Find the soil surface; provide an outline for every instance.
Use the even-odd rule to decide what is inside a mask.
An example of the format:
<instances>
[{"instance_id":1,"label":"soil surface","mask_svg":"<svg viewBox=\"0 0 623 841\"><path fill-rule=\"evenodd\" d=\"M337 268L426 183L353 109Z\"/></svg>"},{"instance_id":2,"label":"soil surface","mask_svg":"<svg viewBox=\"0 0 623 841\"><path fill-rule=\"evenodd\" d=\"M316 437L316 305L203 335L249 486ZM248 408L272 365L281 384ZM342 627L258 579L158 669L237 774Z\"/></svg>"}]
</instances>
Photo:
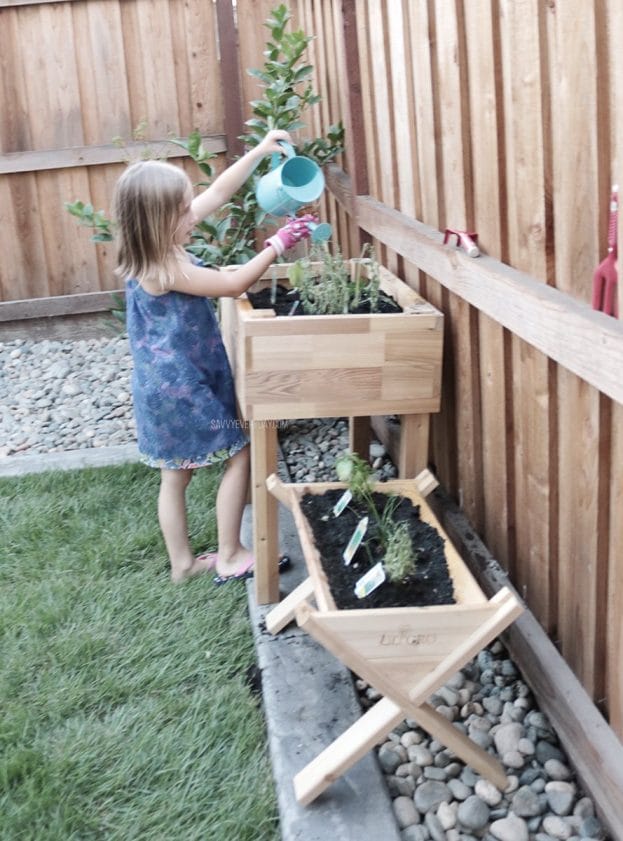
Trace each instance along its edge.
<instances>
[{"instance_id":1,"label":"soil surface","mask_svg":"<svg viewBox=\"0 0 623 841\"><path fill-rule=\"evenodd\" d=\"M292 312L295 303L299 301L298 291L289 289L278 284L275 303L271 303L271 291L270 286L255 293L247 292L247 296L254 309L273 309L278 316L297 315L315 315L306 311L301 303L297 304L296 309ZM379 295L378 305L375 312L384 314L402 312L402 308L389 296L381 291ZM351 314L370 314L369 302L365 301L359 307L351 309Z\"/></svg>"},{"instance_id":2,"label":"soil surface","mask_svg":"<svg viewBox=\"0 0 623 841\"><path fill-rule=\"evenodd\" d=\"M418 559L415 575L398 583L387 580L365 598L359 600L354 591L356 581L382 558L382 551L375 537L376 526L371 518L364 541L348 566L344 564L342 555L359 521L368 514L367 508L352 501L336 519L333 514L333 507L342 494L343 490L329 490L320 495L305 494L301 501L301 507L310 524L334 601L339 609L352 609L455 604L452 581L449 575L444 549L444 541L433 527L419 518L419 506L413 506L409 499L402 497L394 513L394 520L408 522L414 551ZM382 511L388 499L386 494L374 493L377 510Z\"/></svg>"}]
</instances>

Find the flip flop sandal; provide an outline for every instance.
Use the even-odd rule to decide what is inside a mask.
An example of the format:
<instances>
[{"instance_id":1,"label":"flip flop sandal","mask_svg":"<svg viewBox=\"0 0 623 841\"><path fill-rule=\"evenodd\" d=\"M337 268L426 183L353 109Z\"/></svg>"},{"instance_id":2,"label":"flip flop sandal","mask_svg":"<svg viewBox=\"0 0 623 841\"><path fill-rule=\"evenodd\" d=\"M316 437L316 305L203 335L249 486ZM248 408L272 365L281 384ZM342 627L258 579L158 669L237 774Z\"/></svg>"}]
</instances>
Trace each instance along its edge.
<instances>
[{"instance_id":1,"label":"flip flop sandal","mask_svg":"<svg viewBox=\"0 0 623 841\"><path fill-rule=\"evenodd\" d=\"M249 579L253 577L255 560L253 559L250 564L240 569L235 573L231 575L222 575L216 574L213 579L213 581L218 587L231 581L241 581ZM280 572L290 566L290 557L286 555L282 555L279 559L278 566Z\"/></svg>"},{"instance_id":2,"label":"flip flop sandal","mask_svg":"<svg viewBox=\"0 0 623 841\"><path fill-rule=\"evenodd\" d=\"M207 552L196 556L193 566L197 564L197 562L203 561L207 561L203 567L202 565L202 571L209 571L216 568L217 558L218 557L216 552Z\"/></svg>"}]
</instances>

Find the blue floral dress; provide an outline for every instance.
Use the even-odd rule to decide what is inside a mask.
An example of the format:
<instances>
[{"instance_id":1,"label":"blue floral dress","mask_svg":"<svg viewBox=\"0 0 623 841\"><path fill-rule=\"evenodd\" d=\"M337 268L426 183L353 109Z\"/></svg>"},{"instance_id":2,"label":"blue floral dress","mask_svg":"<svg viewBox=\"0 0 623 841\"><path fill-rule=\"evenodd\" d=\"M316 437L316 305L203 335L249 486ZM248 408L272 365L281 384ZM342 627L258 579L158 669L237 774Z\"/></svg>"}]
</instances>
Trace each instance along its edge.
<instances>
[{"instance_id":1,"label":"blue floral dress","mask_svg":"<svg viewBox=\"0 0 623 841\"><path fill-rule=\"evenodd\" d=\"M139 449L142 460L151 467L185 469L221 463L246 446L248 440L237 414L233 379L212 302L206 298L173 291L157 296L149 294L134 280L126 281L126 322L133 363L132 391Z\"/></svg>"}]
</instances>

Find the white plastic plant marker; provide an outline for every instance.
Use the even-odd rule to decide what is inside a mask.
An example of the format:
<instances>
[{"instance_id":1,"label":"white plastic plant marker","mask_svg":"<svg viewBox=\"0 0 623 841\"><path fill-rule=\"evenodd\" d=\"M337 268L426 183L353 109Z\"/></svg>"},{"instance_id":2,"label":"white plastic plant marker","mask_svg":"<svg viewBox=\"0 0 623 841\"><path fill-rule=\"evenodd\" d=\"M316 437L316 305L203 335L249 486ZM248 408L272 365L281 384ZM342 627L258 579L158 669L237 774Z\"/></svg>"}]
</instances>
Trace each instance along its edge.
<instances>
[{"instance_id":1,"label":"white plastic plant marker","mask_svg":"<svg viewBox=\"0 0 623 841\"><path fill-rule=\"evenodd\" d=\"M356 596L360 599L364 598L380 586L386 579L385 569L382 562L379 562L374 566L363 576L357 581L354 590Z\"/></svg>"},{"instance_id":2,"label":"white plastic plant marker","mask_svg":"<svg viewBox=\"0 0 623 841\"><path fill-rule=\"evenodd\" d=\"M346 507L352 499L352 493L348 488L342 495L334 506L333 511L334 517L338 517Z\"/></svg>"},{"instance_id":3,"label":"white plastic plant marker","mask_svg":"<svg viewBox=\"0 0 623 841\"><path fill-rule=\"evenodd\" d=\"M367 516L360 520L346 548L343 553L343 558L345 565L349 566L355 553L359 547L366 532L369 520Z\"/></svg>"}]
</instances>

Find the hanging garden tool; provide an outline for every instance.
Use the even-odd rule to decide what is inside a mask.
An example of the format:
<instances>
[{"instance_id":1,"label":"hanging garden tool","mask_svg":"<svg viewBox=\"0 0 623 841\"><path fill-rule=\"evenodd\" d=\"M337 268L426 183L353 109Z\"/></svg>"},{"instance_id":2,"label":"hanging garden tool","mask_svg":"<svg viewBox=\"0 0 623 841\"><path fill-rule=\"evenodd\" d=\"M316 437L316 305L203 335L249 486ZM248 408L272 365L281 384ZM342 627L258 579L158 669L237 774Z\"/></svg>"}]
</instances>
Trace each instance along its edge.
<instances>
[{"instance_id":1,"label":"hanging garden tool","mask_svg":"<svg viewBox=\"0 0 623 841\"><path fill-rule=\"evenodd\" d=\"M478 234L475 232L446 228L443 241L444 244L448 243L453 235L456 237L456 243L458 247L462 247L470 257L476 257L480 255L480 251L477 245Z\"/></svg>"},{"instance_id":2,"label":"hanging garden tool","mask_svg":"<svg viewBox=\"0 0 623 841\"><path fill-rule=\"evenodd\" d=\"M608 230L608 251L607 255L594 272L593 278L592 309L599 310L618 319L617 283L617 236L618 214L618 185L613 185L610 202L610 212Z\"/></svg>"}]
</instances>

